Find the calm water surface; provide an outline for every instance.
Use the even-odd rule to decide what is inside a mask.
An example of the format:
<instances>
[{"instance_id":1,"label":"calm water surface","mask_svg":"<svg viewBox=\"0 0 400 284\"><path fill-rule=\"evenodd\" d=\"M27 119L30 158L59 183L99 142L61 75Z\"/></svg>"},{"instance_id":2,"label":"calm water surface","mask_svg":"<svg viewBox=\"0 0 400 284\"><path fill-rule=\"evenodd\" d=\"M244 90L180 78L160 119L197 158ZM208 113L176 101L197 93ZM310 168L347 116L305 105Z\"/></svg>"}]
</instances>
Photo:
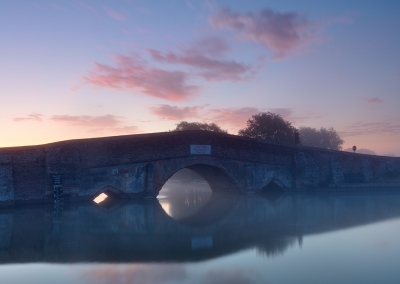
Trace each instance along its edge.
<instances>
[{"instance_id":1,"label":"calm water surface","mask_svg":"<svg viewBox=\"0 0 400 284\"><path fill-rule=\"evenodd\" d=\"M0 211L0 283L175 283L400 283L400 194L366 194L250 196L211 194L207 183L169 181L162 190L158 199L148 201L112 202L101 204L65 204L62 208L44 207L23 207Z\"/></svg>"}]
</instances>

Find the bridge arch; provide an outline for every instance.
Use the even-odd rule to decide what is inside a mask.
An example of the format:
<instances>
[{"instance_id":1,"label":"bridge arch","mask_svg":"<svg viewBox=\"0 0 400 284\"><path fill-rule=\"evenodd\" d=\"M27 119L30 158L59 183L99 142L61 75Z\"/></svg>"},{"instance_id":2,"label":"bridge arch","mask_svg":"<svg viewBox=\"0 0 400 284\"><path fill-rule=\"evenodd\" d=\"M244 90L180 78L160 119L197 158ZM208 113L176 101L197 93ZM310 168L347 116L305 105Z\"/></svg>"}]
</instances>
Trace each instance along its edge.
<instances>
[{"instance_id":1,"label":"bridge arch","mask_svg":"<svg viewBox=\"0 0 400 284\"><path fill-rule=\"evenodd\" d=\"M155 189L158 193L169 179L177 172L185 168L192 170L205 180L209 185L212 191L240 191L240 183L238 179L234 177L235 175L218 162L211 158L198 157L194 157L191 159L179 160L169 161L167 166L164 161L155 164L155 174L154 178L155 182Z\"/></svg>"}]
</instances>

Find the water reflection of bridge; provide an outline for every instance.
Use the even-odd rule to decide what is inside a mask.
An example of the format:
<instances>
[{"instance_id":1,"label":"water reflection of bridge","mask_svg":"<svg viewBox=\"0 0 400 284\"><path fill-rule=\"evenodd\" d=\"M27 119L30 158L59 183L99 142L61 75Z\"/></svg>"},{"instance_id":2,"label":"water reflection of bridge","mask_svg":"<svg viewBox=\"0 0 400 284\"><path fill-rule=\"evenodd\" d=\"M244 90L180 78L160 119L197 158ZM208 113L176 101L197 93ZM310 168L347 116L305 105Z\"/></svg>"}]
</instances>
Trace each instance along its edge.
<instances>
[{"instance_id":1,"label":"water reflection of bridge","mask_svg":"<svg viewBox=\"0 0 400 284\"><path fill-rule=\"evenodd\" d=\"M283 252L290 245L301 240L303 236L357 226L388 219L400 217L400 195L312 195L287 195L273 202L265 198L259 197L226 196L222 198L214 193L208 204L194 216L178 222L167 215L162 209L157 200L145 201L136 201L107 208L101 208L87 204L74 204L64 210L60 219L53 216L53 208L23 207L12 210L0 212L0 263L51 262L80 262L84 261L111 262L174 261L185 261L206 259L234 252L245 248L256 247L263 253L269 255Z\"/></svg>"}]
</instances>

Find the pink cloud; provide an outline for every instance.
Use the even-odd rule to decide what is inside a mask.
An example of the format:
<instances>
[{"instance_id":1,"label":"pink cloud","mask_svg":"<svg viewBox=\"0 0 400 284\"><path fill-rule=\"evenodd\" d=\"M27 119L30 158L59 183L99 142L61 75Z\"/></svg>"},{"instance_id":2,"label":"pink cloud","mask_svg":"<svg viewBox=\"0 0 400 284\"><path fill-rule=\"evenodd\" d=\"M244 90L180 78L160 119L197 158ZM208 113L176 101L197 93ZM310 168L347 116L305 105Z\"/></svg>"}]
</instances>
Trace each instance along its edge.
<instances>
[{"instance_id":1,"label":"pink cloud","mask_svg":"<svg viewBox=\"0 0 400 284\"><path fill-rule=\"evenodd\" d=\"M219 37L206 37L208 38L204 38L197 40L190 44L186 46L183 50L185 54L201 54L205 56L216 57L223 57L230 49L230 48L226 41Z\"/></svg>"},{"instance_id":2,"label":"pink cloud","mask_svg":"<svg viewBox=\"0 0 400 284\"><path fill-rule=\"evenodd\" d=\"M149 50L149 52L154 59L160 62L166 62L172 64L182 64L190 66L203 71L200 71L198 75L209 81L224 81L222 80L239 81L245 79L241 76L249 71L249 67L243 64L238 63L232 60L230 61L220 60L211 58L201 55L178 55L174 53L170 52L164 55L159 52L155 50Z\"/></svg>"},{"instance_id":3,"label":"pink cloud","mask_svg":"<svg viewBox=\"0 0 400 284\"><path fill-rule=\"evenodd\" d=\"M218 12L211 16L210 22L214 28L221 29L228 29L239 33L240 37L254 41L268 48L274 54L274 58L281 59L286 57L295 50L301 47L308 46L316 41L316 35L322 24L308 21L305 17L295 13L283 13L275 12L270 9L265 9L256 14L252 13L243 14L239 13L234 13L228 8L218 9Z\"/></svg>"},{"instance_id":4,"label":"pink cloud","mask_svg":"<svg viewBox=\"0 0 400 284\"><path fill-rule=\"evenodd\" d=\"M200 117L200 115L199 111L200 111L206 107L207 105L203 106L185 107L172 106L163 104L164 105L160 105L153 107L151 107L150 110L153 114L164 119L171 120L183 120L189 118L196 118Z\"/></svg>"},{"instance_id":5,"label":"pink cloud","mask_svg":"<svg viewBox=\"0 0 400 284\"><path fill-rule=\"evenodd\" d=\"M50 118L53 122L62 123L70 126L85 127L89 128L88 133L95 133L98 135L102 134L107 135L117 135L134 134L139 132L138 126L125 126L123 120L122 122L123 117L111 115L107 115L99 116L94 116L82 115L78 116L62 115L54 115Z\"/></svg>"},{"instance_id":6,"label":"pink cloud","mask_svg":"<svg viewBox=\"0 0 400 284\"><path fill-rule=\"evenodd\" d=\"M97 283L101 282L106 284L110 283L132 283L155 284L169 282L180 282L187 278L186 270L183 265L173 264L139 264L119 265L107 264L96 267L82 273L81 277L85 279L89 283Z\"/></svg>"},{"instance_id":7,"label":"pink cloud","mask_svg":"<svg viewBox=\"0 0 400 284\"><path fill-rule=\"evenodd\" d=\"M227 80L234 81L245 80L250 76L251 72L250 66L231 60L227 60L221 59L229 49L229 48L226 42L219 38L211 37L197 41L183 49L180 53L168 52L164 54L157 50L149 49L148 51L154 60L165 63L174 64L180 64L192 67L196 70L197 74L207 80L214 81L220 81Z\"/></svg>"},{"instance_id":8,"label":"pink cloud","mask_svg":"<svg viewBox=\"0 0 400 284\"><path fill-rule=\"evenodd\" d=\"M122 118L117 116L111 115L97 116L79 115L81 116L59 115L53 115L51 118L52 121L62 123L66 123L67 125L74 126L98 127L114 127L120 125L122 122L118 119Z\"/></svg>"},{"instance_id":9,"label":"pink cloud","mask_svg":"<svg viewBox=\"0 0 400 284\"><path fill-rule=\"evenodd\" d=\"M161 69L148 67L140 57L134 56L130 57L119 55L115 61L115 67L111 67L103 64L95 63L95 69L88 74L90 75L82 77L86 83L91 85L118 90L134 91L138 90L149 96L156 97L171 101L180 101L188 98L194 95L198 91L199 87L191 85L187 85L188 76L185 72L177 71L166 71Z\"/></svg>"},{"instance_id":10,"label":"pink cloud","mask_svg":"<svg viewBox=\"0 0 400 284\"><path fill-rule=\"evenodd\" d=\"M371 104L380 103L384 102L383 101L382 99L376 98L371 98L369 99L364 99L364 102Z\"/></svg>"},{"instance_id":11,"label":"pink cloud","mask_svg":"<svg viewBox=\"0 0 400 284\"><path fill-rule=\"evenodd\" d=\"M33 114L30 114L26 117L19 117L12 119L17 122L21 122L32 121L41 122L43 121L42 116L44 115L36 113L31 113Z\"/></svg>"},{"instance_id":12,"label":"pink cloud","mask_svg":"<svg viewBox=\"0 0 400 284\"><path fill-rule=\"evenodd\" d=\"M110 7L103 6L103 8L110 17L118 21L126 21L127 17L122 14L115 11L109 8Z\"/></svg>"}]
</instances>

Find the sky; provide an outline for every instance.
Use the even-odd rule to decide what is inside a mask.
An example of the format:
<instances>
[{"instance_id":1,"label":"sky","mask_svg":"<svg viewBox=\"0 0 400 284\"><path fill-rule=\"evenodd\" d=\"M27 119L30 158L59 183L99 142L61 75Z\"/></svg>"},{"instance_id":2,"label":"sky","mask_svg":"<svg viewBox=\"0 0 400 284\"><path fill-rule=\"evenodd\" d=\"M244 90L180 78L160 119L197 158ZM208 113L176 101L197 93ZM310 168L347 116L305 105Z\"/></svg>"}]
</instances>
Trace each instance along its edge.
<instances>
[{"instance_id":1,"label":"sky","mask_svg":"<svg viewBox=\"0 0 400 284\"><path fill-rule=\"evenodd\" d=\"M53 1L49 0L2 1L0 10L1 58L0 79L1 110L0 115L1 147L43 144L62 140L169 131L181 121L215 122L232 135L245 127L248 119L260 112L276 112L297 127L334 128L345 142L343 148L356 147L380 155L400 156L400 1L385 0L321 1L317 0L257 1L122 0L116 1L86 0Z\"/></svg>"}]
</instances>

